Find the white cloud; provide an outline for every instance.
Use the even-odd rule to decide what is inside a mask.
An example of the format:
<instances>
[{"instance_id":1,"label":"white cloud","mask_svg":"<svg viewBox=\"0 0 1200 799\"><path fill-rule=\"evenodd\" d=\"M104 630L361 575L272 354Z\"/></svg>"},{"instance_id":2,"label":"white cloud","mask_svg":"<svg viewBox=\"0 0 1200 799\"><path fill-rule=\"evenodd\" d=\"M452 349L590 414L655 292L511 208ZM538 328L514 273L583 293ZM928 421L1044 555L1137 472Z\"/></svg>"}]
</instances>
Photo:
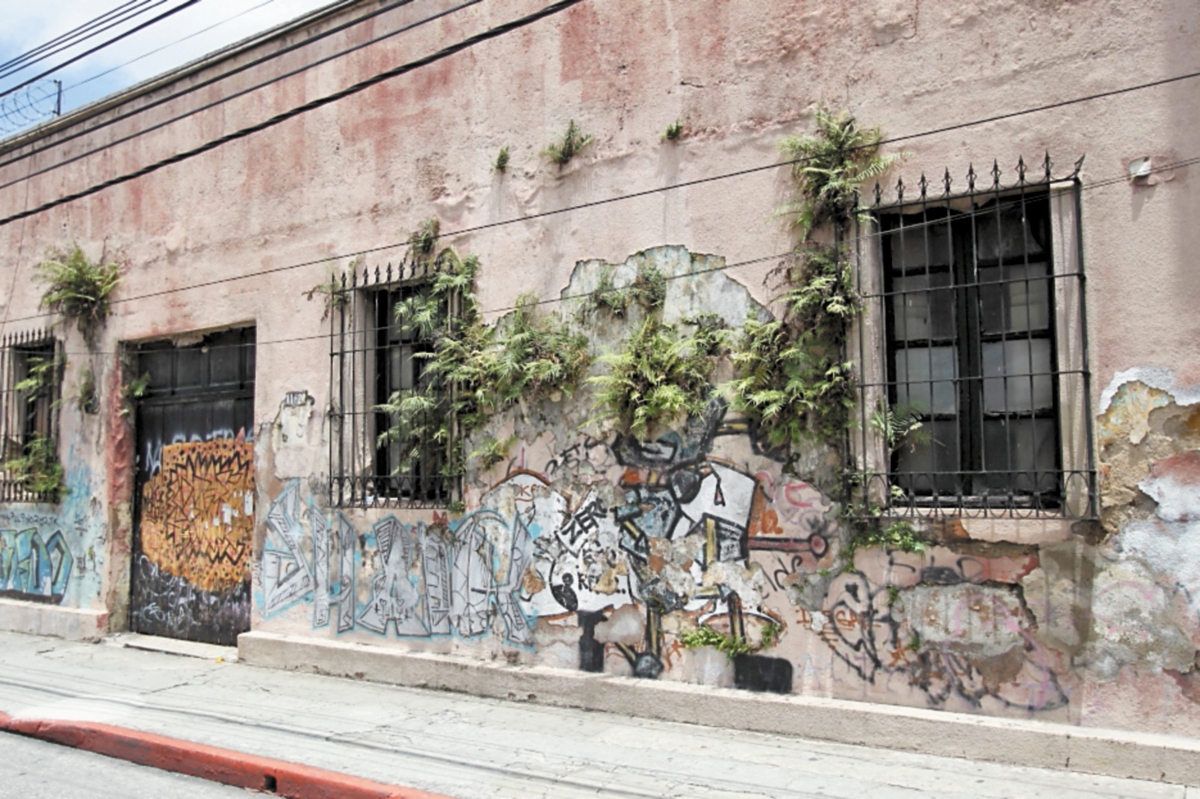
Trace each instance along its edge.
<instances>
[{"instance_id":1,"label":"white cloud","mask_svg":"<svg viewBox=\"0 0 1200 799\"><path fill-rule=\"evenodd\" d=\"M204 0L73 65L53 76L64 81L64 111L146 79L328 4L332 0ZM3 0L5 21L0 31L0 62L6 61L76 27L121 4L121 0L106 0L102 6L94 0ZM12 85L93 46L123 30L150 19L177 5L173 2L160 5L120 27L107 32L81 46L52 57L16 75L0 79L0 89ZM81 83L111 69L109 76Z\"/></svg>"}]
</instances>

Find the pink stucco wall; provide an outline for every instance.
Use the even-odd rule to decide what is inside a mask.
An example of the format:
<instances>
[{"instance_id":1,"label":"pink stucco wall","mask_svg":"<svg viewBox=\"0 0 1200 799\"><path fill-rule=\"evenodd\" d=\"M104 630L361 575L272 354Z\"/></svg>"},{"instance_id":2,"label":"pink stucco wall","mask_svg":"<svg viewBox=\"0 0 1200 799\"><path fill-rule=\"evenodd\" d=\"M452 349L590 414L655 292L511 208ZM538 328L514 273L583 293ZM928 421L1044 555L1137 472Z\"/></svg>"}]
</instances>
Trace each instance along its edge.
<instances>
[{"instance_id":1,"label":"pink stucco wall","mask_svg":"<svg viewBox=\"0 0 1200 799\"><path fill-rule=\"evenodd\" d=\"M1097 442L1106 483L1105 544L1059 541L1028 563L989 553L998 582L1015 586L1037 569L1026 599L1072 613L1080 599L1065 599L1085 562L1116 586L1128 577L1154 595L1146 616L1178 629L1181 651L1200 647L1196 613L1173 589L1194 579L1174 573L1176 553L1146 543L1153 518L1170 524L1175 538L1197 535L1193 515L1165 520L1137 504L1154 463L1196 447L1200 376L1200 281L1196 275L1200 210L1194 163L1137 182L1126 179L1129 160L1150 156L1156 165L1194 160L1200 109L1195 79L927 135L916 134L1195 71L1200 44L1200 9L1190 0L1115 2L757 2L753 0L590 0L550 18L177 164L0 227L0 311L7 331L45 324L31 270L46 249L77 243L94 258L104 253L126 266L114 313L91 355L77 332L67 331L68 385L89 362L100 375L107 409L95 417L63 411L63 430L95 519L74 544L101 553L71 603L122 612L131 521L129 433L117 411L117 345L250 323L257 325L256 425L259 442L259 547L267 535L262 517L290 480L328 473L324 411L331 401L323 305L303 295L362 249L370 266L400 259L410 230L434 216L445 233L775 163L782 136L809 131L819 101L905 140L886 149L906 154L888 181L950 170L960 188L968 167L1039 160L1047 150L1062 168L1085 155L1081 211ZM0 220L135 170L537 9L534 0L476 5L67 165L58 162L452 5L434 0L410 5L156 109L23 160L12 158L378 6L372 2L75 114L0 149ZM620 264L634 253L669 244L736 263L788 251L793 237L774 212L790 189L786 169L766 169L694 186L489 228L445 242L481 257L480 300L484 311L508 308L522 291L556 297L583 260ZM1083 605L1084 643L1045 617L1029 633L1048 654L1041 668L1069 698L1051 717L1200 735L1191 668L1156 643L1105 646L1109 631L1138 624L1134 608ZM908 671L875 682L801 668L826 650L814 640L791 644L798 690L920 705ZM573 118L596 140L562 170L538 154ZM767 261L726 272L753 300L768 305ZM980 706L960 697L947 706L996 713L1035 712L992 695ZM286 392L309 392L315 412L299 420L280 409ZM913 606L975 601L906 585ZM256 614L256 625L308 632L299 615L266 620ZM896 584L882 560L859 564L862 572ZM680 142L662 142L662 133L676 118L686 125ZM303 434L284 447L271 435L285 423ZM503 175L491 167L500 146L510 147L511 164ZM985 650L1014 644L1000 634L970 641ZM478 655L481 647L455 643L454 651ZM997 600L1000 615L1024 613ZM1028 546L1029 533L1004 539Z\"/></svg>"}]
</instances>

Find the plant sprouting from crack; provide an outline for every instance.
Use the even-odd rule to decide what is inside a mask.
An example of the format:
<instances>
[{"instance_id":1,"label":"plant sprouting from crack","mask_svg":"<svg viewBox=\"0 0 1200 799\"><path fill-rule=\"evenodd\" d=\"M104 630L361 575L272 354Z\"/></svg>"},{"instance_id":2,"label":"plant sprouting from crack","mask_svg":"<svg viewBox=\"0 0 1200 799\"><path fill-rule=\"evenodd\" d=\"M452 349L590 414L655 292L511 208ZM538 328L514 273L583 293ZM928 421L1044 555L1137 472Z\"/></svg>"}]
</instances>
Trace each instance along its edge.
<instances>
[{"instance_id":1,"label":"plant sprouting from crack","mask_svg":"<svg viewBox=\"0 0 1200 799\"><path fill-rule=\"evenodd\" d=\"M919 409L907 403L898 403L890 404L881 398L877 404L869 420L870 428L885 442L889 456L907 447L911 450L930 444L933 437L924 425L922 414Z\"/></svg>"},{"instance_id":2,"label":"plant sprouting from crack","mask_svg":"<svg viewBox=\"0 0 1200 799\"><path fill-rule=\"evenodd\" d=\"M847 113L834 113L822 105L816 111L816 135L788 137L781 141L780 150L790 162L795 191L793 198L780 209L780 213L791 218L802 243L810 242L813 231L827 226L843 233L848 223L865 216L859 212L859 192L863 183L880 178L903 154L880 155L879 151L883 136L880 128L863 128L854 116Z\"/></svg>"},{"instance_id":3,"label":"plant sprouting from crack","mask_svg":"<svg viewBox=\"0 0 1200 799\"><path fill-rule=\"evenodd\" d=\"M718 358L725 350L726 331L720 320L711 315L685 320L681 326L663 324L656 316L648 316L621 350L603 355L598 360L609 368L606 373L587 378L595 390L594 403L599 412L593 422L612 423L622 433L644 440L653 438L673 423L688 416L699 416L704 410L713 392L710 380Z\"/></svg>"},{"instance_id":4,"label":"plant sprouting from crack","mask_svg":"<svg viewBox=\"0 0 1200 799\"><path fill-rule=\"evenodd\" d=\"M99 406L99 401L94 370L90 367L86 367L80 372L79 381L76 385L72 396L72 400L77 409L82 413L91 414L97 413Z\"/></svg>"},{"instance_id":5,"label":"plant sprouting from crack","mask_svg":"<svg viewBox=\"0 0 1200 799\"><path fill-rule=\"evenodd\" d=\"M877 521L873 524L860 524L842 550L841 556L846 564L853 565L855 553L860 549L880 546L909 553L923 553L929 543L920 535L912 524L906 521L896 521L884 526Z\"/></svg>"},{"instance_id":6,"label":"plant sprouting from crack","mask_svg":"<svg viewBox=\"0 0 1200 799\"><path fill-rule=\"evenodd\" d=\"M677 118L675 121L668 125L661 137L662 141L675 141L681 138L684 130L682 122Z\"/></svg>"},{"instance_id":7,"label":"plant sprouting from crack","mask_svg":"<svg viewBox=\"0 0 1200 799\"><path fill-rule=\"evenodd\" d=\"M502 173L506 171L509 164L510 158L509 147L505 144L500 149L496 158L493 164L493 170Z\"/></svg>"},{"instance_id":8,"label":"plant sprouting from crack","mask_svg":"<svg viewBox=\"0 0 1200 799\"><path fill-rule=\"evenodd\" d=\"M474 459L478 461L481 467L485 471L500 463L507 457L507 453L519 438L514 435L503 439L498 439L490 437L486 439L468 455L468 459Z\"/></svg>"},{"instance_id":9,"label":"plant sprouting from crack","mask_svg":"<svg viewBox=\"0 0 1200 799\"><path fill-rule=\"evenodd\" d=\"M680 643L687 649L696 649L706 647L711 647L723 653L731 660L739 656L770 648L775 643L781 628L773 623L767 625L763 630L760 642L754 645L741 636L725 634L705 625L700 626L693 630L684 631L680 636Z\"/></svg>"},{"instance_id":10,"label":"plant sprouting from crack","mask_svg":"<svg viewBox=\"0 0 1200 799\"><path fill-rule=\"evenodd\" d=\"M605 265L598 276L596 288L588 295L582 307L582 314L584 318L601 309L616 318L624 318L630 306L635 303L648 313L661 309L665 301L666 293L666 277L658 266L650 263L643 263L638 266L634 280L627 286L617 287L614 281L614 268L610 265Z\"/></svg>"},{"instance_id":11,"label":"plant sprouting from crack","mask_svg":"<svg viewBox=\"0 0 1200 799\"><path fill-rule=\"evenodd\" d=\"M309 302L319 295L324 300L324 307L321 321L325 321L334 310L342 308L349 304L352 295L346 284L344 273L341 277L335 272L330 275L329 279L302 293ZM363 260L361 255L349 262L345 272L353 275L361 265Z\"/></svg>"},{"instance_id":12,"label":"plant sprouting from crack","mask_svg":"<svg viewBox=\"0 0 1200 799\"><path fill-rule=\"evenodd\" d=\"M539 153L561 167L568 163L588 145L594 140L590 134L584 134L575 121L571 119L566 130L561 139L551 142Z\"/></svg>"},{"instance_id":13,"label":"plant sprouting from crack","mask_svg":"<svg viewBox=\"0 0 1200 799\"><path fill-rule=\"evenodd\" d=\"M92 262L77 244L66 250L51 249L47 254L47 258L35 267L36 276L47 285L40 302L42 306L74 322L87 341L92 342L97 331L105 322L111 311L111 295L121 281L121 268L117 263L104 261Z\"/></svg>"},{"instance_id":14,"label":"plant sprouting from crack","mask_svg":"<svg viewBox=\"0 0 1200 799\"><path fill-rule=\"evenodd\" d=\"M417 229L410 234L408 243L410 254L414 262L427 262L433 257L440 234L440 221L435 217L424 220Z\"/></svg>"},{"instance_id":15,"label":"plant sprouting from crack","mask_svg":"<svg viewBox=\"0 0 1200 799\"><path fill-rule=\"evenodd\" d=\"M120 417L128 417L133 411L138 401L145 396L149 389L151 378L150 372L145 372L122 385L121 392L122 403L119 413Z\"/></svg>"}]
</instances>

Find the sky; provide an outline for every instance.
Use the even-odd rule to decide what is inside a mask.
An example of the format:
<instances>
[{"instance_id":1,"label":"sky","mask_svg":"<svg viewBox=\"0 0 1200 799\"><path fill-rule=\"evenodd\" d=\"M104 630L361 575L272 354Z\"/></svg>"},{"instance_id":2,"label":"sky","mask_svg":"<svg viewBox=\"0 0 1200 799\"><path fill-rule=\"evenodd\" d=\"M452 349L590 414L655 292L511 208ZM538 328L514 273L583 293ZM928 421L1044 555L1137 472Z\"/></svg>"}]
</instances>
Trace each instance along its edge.
<instances>
[{"instance_id":1,"label":"sky","mask_svg":"<svg viewBox=\"0 0 1200 799\"><path fill-rule=\"evenodd\" d=\"M0 138L49 117L53 110L57 88L51 80L63 81L62 111L66 112L168 70L225 46L329 4L333 0L202 0L194 5L65 68L29 88L0 97ZM0 65L7 62L119 6L129 0L0 0ZM1 93L96 45L181 4L185 0L137 0L150 10L85 42L0 79ZM0 76L14 68L0 67Z\"/></svg>"}]
</instances>

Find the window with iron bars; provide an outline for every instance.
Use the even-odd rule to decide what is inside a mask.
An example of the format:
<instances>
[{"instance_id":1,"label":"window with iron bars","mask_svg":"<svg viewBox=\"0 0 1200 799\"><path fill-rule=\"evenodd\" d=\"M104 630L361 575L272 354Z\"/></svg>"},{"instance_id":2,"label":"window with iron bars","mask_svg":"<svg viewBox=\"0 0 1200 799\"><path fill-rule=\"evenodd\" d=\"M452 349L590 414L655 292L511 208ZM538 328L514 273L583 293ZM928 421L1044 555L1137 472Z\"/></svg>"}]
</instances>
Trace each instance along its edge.
<instances>
[{"instance_id":1,"label":"window with iron bars","mask_svg":"<svg viewBox=\"0 0 1200 799\"><path fill-rule=\"evenodd\" d=\"M895 202L885 206L879 189L873 214L877 235L860 248L859 288L865 305L857 339L862 372L855 478L868 502L892 516L967 515L1094 519L1097 500L1092 442L1083 267L1079 247L1079 165L1067 179L1055 180L1048 155L1040 175L1033 176L1022 160L1018 163L1015 184L1004 185L997 165L984 186L972 168L967 174L967 192L955 194L948 170L939 191L922 176L916 197L906 197L904 182L897 183Z\"/></svg>"},{"instance_id":2,"label":"window with iron bars","mask_svg":"<svg viewBox=\"0 0 1200 799\"><path fill-rule=\"evenodd\" d=\"M58 448L58 408L61 389L61 355L57 341L47 330L8 335L0 343L0 418L0 439L3 443L3 459L0 463L0 502L53 502L58 500L57 492L34 492L6 466L13 461L28 456L32 448L40 443L54 453Z\"/></svg>"},{"instance_id":3,"label":"window with iron bars","mask_svg":"<svg viewBox=\"0 0 1200 799\"><path fill-rule=\"evenodd\" d=\"M397 306L413 297L428 296L434 264L406 260L396 267L356 270L337 278L330 294L331 345L330 503L340 507L381 507L444 508L460 496L459 477L448 472L455 440L439 440L436 431L451 428L449 388L427 368L435 346L433 337L396 317ZM397 403L422 398L425 409L406 419L379 407L386 403Z\"/></svg>"}]
</instances>

